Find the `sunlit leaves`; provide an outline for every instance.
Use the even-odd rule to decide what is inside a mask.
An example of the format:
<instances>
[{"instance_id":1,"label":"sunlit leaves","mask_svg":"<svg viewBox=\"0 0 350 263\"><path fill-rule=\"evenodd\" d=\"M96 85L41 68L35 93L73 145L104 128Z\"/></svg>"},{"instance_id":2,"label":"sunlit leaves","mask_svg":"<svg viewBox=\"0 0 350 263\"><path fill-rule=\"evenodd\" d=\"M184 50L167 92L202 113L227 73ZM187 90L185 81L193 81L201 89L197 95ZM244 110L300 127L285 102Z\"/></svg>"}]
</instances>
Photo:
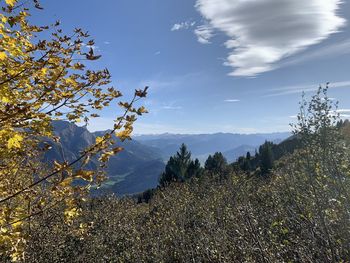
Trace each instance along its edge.
<instances>
[{"instance_id":1,"label":"sunlit leaves","mask_svg":"<svg viewBox=\"0 0 350 263\"><path fill-rule=\"evenodd\" d=\"M12 7L14 6L17 1L18 0L5 0L6 4Z\"/></svg>"},{"instance_id":2,"label":"sunlit leaves","mask_svg":"<svg viewBox=\"0 0 350 263\"><path fill-rule=\"evenodd\" d=\"M20 148L21 146L21 142L23 141L23 137L19 134L15 133L17 134L13 134L15 135L9 139L7 145L8 149L16 148Z\"/></svg>"},{"instance_id":3,"label":"sunlit leaves","mask_svg":"<svg viewBox=\"0 0 350 263\"><path fill-rule=\"evenodd\" d=\"M75 173L75 177L80 178L86 181L91 182L93 181L94 172L92 171L84 170L80 170Z\"/></svg>"},{"instance_id":4,"label":"sunlit leaves","mask_svg":"<svg viewBox=\"0 0 350 263\"><path fill-rule=\"evenodd\" d=\"M7 56L5 52L0 52L0 61L6 60Z\"/></svg>"},{"instance_id":5,"label":"sunlit leaves","mask_svg":"<svg viewBox=\"0 0 350 263\"><path fill-rule=\"evenodd\" d=\"M99 185L104 178L104 169L109 158L122 150L117 144L122 140L130 138L133 124L136 120L135 114L141 115L147 111L143 108L135 109L134 104L147 93L147 89L135 91L134 97L124 108L121 104L121 116L116 118L112 131L98 138L87 149L83 149L76 160L67 160L62 156L63 161L57 161L51 166L42 162L44 153L53 146L42 143L44 137L60 147L60 139L53 134L51 125L53 120L68 120L75 123L83 122L87 125L91 119L99 116L96 112L117 103L110 103L121 96L121 92L111 87L107 87L111 81L111 74L107 69L99 70L88 69L83 63L87 60L95 61L101 57L90 47L95 43L89 39L88 33L76 28L73 34L64 34L59 22L49 26L34 26L28 20L30 3L34 3L35 8L42 9L38 0L20 2L13 0L5 0L0 19L0 63L2 67L0 74L0 230L7 233L6 238L1 240L0 253L5 253L17 261L22 257L25 241L28 237L28 225L31 217L54 208L59 204L64 203L65 209L64 216L69 224L79 214L78 201L83 199L93 185ZM102 162L95 171L86 170L86 167L94 156ZM119 134L121 138L116 138L114 134Z\"/></svg>"}]
</instances>

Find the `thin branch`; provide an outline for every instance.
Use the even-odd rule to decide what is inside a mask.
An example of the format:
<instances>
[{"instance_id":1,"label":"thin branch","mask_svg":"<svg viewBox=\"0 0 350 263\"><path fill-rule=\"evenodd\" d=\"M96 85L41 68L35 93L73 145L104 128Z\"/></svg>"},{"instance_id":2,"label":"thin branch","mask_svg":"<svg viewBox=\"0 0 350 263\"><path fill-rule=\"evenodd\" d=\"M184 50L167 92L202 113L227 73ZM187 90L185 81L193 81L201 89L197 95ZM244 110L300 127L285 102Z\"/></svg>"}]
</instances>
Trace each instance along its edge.
<instances>
[{"instance_id":1,"label":"thin branch","mask_svg":"<svg viewBox=\"0 0 350 263\"><path fill-rule=\"evenodd\" d=\"M78 158L62 168L57 170L38 180L24 188L23 188L15 193L1 200L0 199L0 204L1 204L23 193L28 190L45 181L57 174L64 171L69 167L73 166L81 160L91 152L93 148L91 148L87 151L86 151ZM115 127L109 134L113 134L121 124L124 119L129 112L134 103L140 99L140 98L137 99L135 94L129 106L125 111L122 117L118 123ZM97 144L101 144L105 141L105 137L102 141Z\"/></svg>"}]
</instances>

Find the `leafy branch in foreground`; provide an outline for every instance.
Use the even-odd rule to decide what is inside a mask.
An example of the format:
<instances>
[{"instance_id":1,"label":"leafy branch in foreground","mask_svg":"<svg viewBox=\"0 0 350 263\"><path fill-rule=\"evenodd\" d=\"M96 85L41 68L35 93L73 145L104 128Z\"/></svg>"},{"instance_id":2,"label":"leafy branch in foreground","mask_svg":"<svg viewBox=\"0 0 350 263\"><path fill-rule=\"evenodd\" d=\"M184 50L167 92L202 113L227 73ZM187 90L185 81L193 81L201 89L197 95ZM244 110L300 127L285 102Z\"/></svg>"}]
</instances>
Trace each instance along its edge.
<instances>
[{"instance_id":1,"label":"leafy branch in foreground","mask_svg":"<svg viewBox=\"0 0 350 263\"><path fill-rule=\"evenodd\" d=\"M113 133L122 141L130 138L137 116L147 112L144 107L135 107L136 103L147 95L147 87L143 90L136 90L133 99L129 102L118 102L123 111L116 119L112 130L101 137L97 137L95 142L81 153L77 160L58 162L54 162L53 167L42 163L42 156L51 146L42 143L43 138L51 138L58 143L60 139L54 136L51 125L53 120L67 120L74 123L83 122L88 123L90 119L98 117L97 112L108 106L114 101L122 96L121 92L110 86L111 76L107 69L99 70L88 69L83 61L95 61L101 56L95 55L92 48L94 42L87 33L80 29L75 29L71 35L63 34L59 21L49 26L33 26L28 22L30 1L20 3L15 0L7 0L1 5L0 22L0 156L0 254L10 255L13 261L21 259L27 239L30 235L30 230L35 222L32 217L52 208L57 204L63 205L66 223L70 224L74 218L80 214L79 202L83 199L92 185L100 184L105 177L103 169L111 156L123 150L112 137ZM93 156L99 156L100 166L96 172L85 168ZM33 1L36 8L42 9L38 1ZM41 40L42 35L50 36Z\"/></svg>"}]
</instances>

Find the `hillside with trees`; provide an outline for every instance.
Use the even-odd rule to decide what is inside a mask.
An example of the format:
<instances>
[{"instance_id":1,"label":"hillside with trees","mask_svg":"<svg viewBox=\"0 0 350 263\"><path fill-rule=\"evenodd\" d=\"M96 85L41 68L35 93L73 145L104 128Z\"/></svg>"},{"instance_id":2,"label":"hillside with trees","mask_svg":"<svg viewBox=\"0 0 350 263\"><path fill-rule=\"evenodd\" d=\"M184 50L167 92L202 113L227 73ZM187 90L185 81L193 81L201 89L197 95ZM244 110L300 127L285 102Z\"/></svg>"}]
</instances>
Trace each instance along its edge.
<instances>
[{"instance_id":1,"label":"hillside with trees","mask_svg":"<svg viewBox=\"0 0 350 263\"><path fill-rule=\"evenodd\" d=\"M158 139L143 147L140 143L131 141L134 123L148 111L140 102L148 94L148 87L134 90L129 101L121 101L122 93L111 86L111 74L107 69L95 70L90 65L100 58L88 33L78 28L69 34L64 33L59 22L46 26L32 25L29 17L33 8L40 12L43 8L37 0L29 1L6 0L1 2L0 25L0 147L0 262L31 262L35 263L60 262L256 262L350 262L350 123L339 116L338 103L328 96L328 85L319 88L311 98L302 97L296 123L292 124L293 135L279 143L264 139L254 154L249 151L235 161L227 160L222 149L233 152L232 144L224 141L229 135L220 134L217 146L202 164L185 141L171 153L165 166L151 144L162 144ZM92 133L78 123L86 125L113 102L120 106L109 131ZM124 172L128 174L121 183L111 186L112 190L122 193L128 186L135 195L120 197L114 194L94 195L94 190L103 188L107 176L119 175ZM142 192L146 184L137 176L142 173L152 182L149 190ZM208 150L207 145L198 148Z\"/></svg>"},{"instance_id":2,"label":"hillside with trees","mask_svg":"<svg viewBox=\"0 0 350 263\"><path fill-rule=\"evenodd\" d=\"M344 132L348 129L348 121L340 123L337 116L333 114L332 102L327 99L327 88L319 90L302 113L294 131L298 147L271 162L268 157L274 154L270 143L265 143L258 153L261 162L259 168L244 170L239 168L234 164L227 164L221 153L217 153L209 157L204 167L200 169L192 169L196 161L192 159L189 151L184 144L175 155L171 157L161 178L159 188L149 191L147 202L133 197L121 199L111 196L90 199L87 203L82 204L82 214L73 224L77 226L82 225L87 226L82 233L71 232L71 227L64 223L59 214L45 213L36 219L40 222L31 237L25 259L31 262L57 262L63 259L67 262L187 262L267 262L345 262L350 259L349 210L350 200L348 195L350 163L349 141ZM246 156L247 161L254 157Z\"/></svg>"}]
</instances>

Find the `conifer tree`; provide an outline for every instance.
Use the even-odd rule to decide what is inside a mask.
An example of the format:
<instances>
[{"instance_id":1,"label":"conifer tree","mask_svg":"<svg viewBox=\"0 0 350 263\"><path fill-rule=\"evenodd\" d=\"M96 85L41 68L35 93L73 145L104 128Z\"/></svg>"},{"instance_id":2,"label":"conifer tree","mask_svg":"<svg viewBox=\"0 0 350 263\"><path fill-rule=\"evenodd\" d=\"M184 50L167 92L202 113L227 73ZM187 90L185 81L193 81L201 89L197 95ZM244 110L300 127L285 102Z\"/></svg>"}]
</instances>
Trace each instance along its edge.
<instances>
[{"instance_id":1,"label":"conifer tree","mask_svg":"<svg viewBox=\"0 0 350 263\"><path fill-rule=\"evenodd\" d=\"M252 169L251 161L251 157L250 152L247 152L245 159L244 157L241 165L241 169L244 171L251 171Z\"/></svg>"},{"instance_id":2,"label":"conifer tree","mask_svg":"<svg viewBox=\"0 0 350 263\"><path fill-rule=\"evenodd\" d=\"M195 176L199 177L202 172L202 168L200 167L200 163L197 158L194 162L191 158L191 153L187 150L187 146L184 144L182 144L178 152L168 160L165 170L162 174L159 180L160 186L165 186L172 182L182 182Z\"/></svg>"},{"instance_id":3,"label":"conifer tree","mask_svg":"<svg viewBox=\"0 0 350 263\"><path fill-rule=\"evenodd\" d=\"M227 161L226 159L221 152L216 152L213 156L209 155L209 156L205 163L205 169L211 172L216 173L220 173L224 171L227 165Z\"/></svg>"},{"instance_id":4,"label":"conifer tree","mask_svg":"<svg viewBox=\"0 0 350 263\"><path fill-rule=\"evenodd\" d=\"M274 160L272 148L272 142L265 141L265 143L259 147L259 151L260 163L261 174L264 176L268 174L270 174L269 173L273 167L273 162Z\"/></svg>"},{"instance_id":5,"label":"conifer tree","mask_svg":"<svg viewBox=\"0 0 350 263\"><path fill-rule=\"evenodd\" d=\"M203 168L202 168L200 163L198 159L196 158L194 161L192 160L189 165L188 167L187 174L187 178L185 179L189 179L193 177L200 177L203 173Z\"/></svg>"}]
</instances>

